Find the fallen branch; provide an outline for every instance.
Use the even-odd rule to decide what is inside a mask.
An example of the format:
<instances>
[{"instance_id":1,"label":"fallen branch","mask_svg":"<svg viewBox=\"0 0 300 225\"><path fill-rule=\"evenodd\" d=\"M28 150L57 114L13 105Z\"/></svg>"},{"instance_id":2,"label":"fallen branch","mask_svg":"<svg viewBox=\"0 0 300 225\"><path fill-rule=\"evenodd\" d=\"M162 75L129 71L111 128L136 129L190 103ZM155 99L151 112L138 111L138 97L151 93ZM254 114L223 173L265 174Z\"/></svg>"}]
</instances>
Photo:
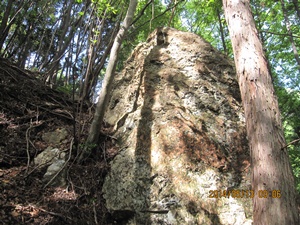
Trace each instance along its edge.
<instances>
[{"instance_id":1,"label":"fallen branch","mask_svg":"<svg viewBox=\"0 0 300 225\"><path fill-rule=\"evenodd\" d=\"M75 221L71 218L62 214L49 211L46 210L41 208L38 208L39 210L50 215L60 217L64 219L67 219L65 218L69 219L69 220L74 222Z\"/></svg>"},{"instance_id":2,"label":"fallen branch","mask_svg":"<svg viewBox=\"0 0 300 225\"><path fill-rule=\"evenodd\" d=\"M26 145L27 161L26 174L27 174L29 169L30 163L30 159L29 144L30 144L34 147L35 147L33 143L30 140L30 130L33 128L37 127L41 125L41 123L36 124L38 125L33 125L33 124L32 120L31 120L29 128L26 131Z\"/></svg>"},{"instance_id":3,"label":"fallen branch","mask_svg":"<svg viewBox=\"0 0 300 225\"><path fill-rule=\"evenodd\" d=\"M94 218L95 224L98 225L99 224L98 221L97 217L96 206L95 202L93 202L93 206Z\"/></svg>"}]
</instances>

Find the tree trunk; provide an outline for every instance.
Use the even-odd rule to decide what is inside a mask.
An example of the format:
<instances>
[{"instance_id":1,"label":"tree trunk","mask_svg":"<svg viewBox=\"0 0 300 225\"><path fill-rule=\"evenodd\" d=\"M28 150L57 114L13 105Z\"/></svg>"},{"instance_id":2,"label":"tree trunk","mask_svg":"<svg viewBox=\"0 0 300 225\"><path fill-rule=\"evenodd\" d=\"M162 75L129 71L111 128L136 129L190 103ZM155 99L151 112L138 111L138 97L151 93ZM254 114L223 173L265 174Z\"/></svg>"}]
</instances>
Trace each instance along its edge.
<instances>
[{"instance_id":1,"label":"tree trunk","mask_svg":"<svg viewBox=\"0 0 300 225\"><path fill-rule=\"evenodd\" d=\"M12 6L13 4L13 0L10 0L7 2L7 6L6 6L4 14L1 22L0 29L0 49L2 49L4 42L7 36L9 30L7 26L8 21L10 13L11 13Z\"/></svg>"},{"instance_id":2,"label":"tree trunk","mask_svg":"<svg viewBox=\"0 0 300 225\"><path fill-rule=\"evenodd\" d=\"M68 7L65 11L65 14L62 15L63 18L59 30L58 42L58 46L55 52L55 54L51 60L53 61L44 63L43 64L39 69L40 70L47 68L47 74L46 83L50 84L56 82L55 77L57 76L57 72L59 69L59 64L61 59L64 55L75 34L75 31L80 27L83 20L83 15L79 15L78 18L74 19L76 21L72 22L70 18L73 18L71 13L75 13L72 10L72 5L74 5L76 1L72 0L70 2L65 3L70 5ZM91 2L87 1L85 7L84 5L82 11L85 13L90 3ZM46 59L48 58L47 56Z\"/></svg>"},{"instance_id":3,"label":"tree trunk","mask_svg":"<svg viewBox=\"0 0 300 225\"><path fill-rule=\"evenodd\" d=\"M232 43L239 85L242 97L245 114L248 138L251 151L252 171L252 187L255 192L253 200L253 219L255 225L298 225L299 221L296 203L294 180L290 164L282 129L277 99L274 94L274 90L261 43L259 39L250 7L249 0L223 0L223 5Z\"/></svg>"},{"instance_id":4,"label":"tree trunk","mask_svg":"<svg viewBox=\"0 0 300 225\"><path fill-rule=\"evenodd\" d=\"M133 19L137 4L137 0L130 0L126 16L125 17L124 22L119 31L115 39L112 47L108 64L105 77L104 79L104 83L99 95L99 98L93 120L90 128L86 146L79 158L80 163L87 152L91 144L96 144L98 140L100 132L101 125L103 121L104 114L106 110L111 90L112 82L114 78L117 62L117 58L124 36L128 29Z\"/></svg>"},{"instance_id":5,"label":"tree trunk","mask_svg":"<svg viewBox=\"0 0 300 225\"><path fill-rule=\"evenodd\" d=\"M225 40L224 29L222 23L221 14L218 8L217 7L216 11L218 19L220 32L221 36L222 46L223 44L223 50L226 55L228 55L228 53Z\"/></svg>"}]
</instances>

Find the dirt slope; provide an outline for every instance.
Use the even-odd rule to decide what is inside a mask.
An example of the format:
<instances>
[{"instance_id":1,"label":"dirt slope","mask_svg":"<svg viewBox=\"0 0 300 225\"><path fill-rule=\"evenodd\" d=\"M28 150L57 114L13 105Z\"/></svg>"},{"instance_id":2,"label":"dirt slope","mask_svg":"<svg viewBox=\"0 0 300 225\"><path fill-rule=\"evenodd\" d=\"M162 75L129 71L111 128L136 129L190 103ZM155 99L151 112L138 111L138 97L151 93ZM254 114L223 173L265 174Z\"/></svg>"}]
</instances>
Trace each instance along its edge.
<instances>
[{"instance_id":1,"label":"dirt slope","mask_svg":"<svg viewBox=\"0 0 300 225\"><path fill-rule=\"evenodd\" d=\"M100 147L84 165L78 165L74 163L76 156L76 148L72 148L73 152L68 152L71 156L67 165L67 171L68 186L61 188L45 187L41 181L45 170L36 168L32 163L34 157L48 146L41 137L44 133L58 129L65 128L68 132L67 141L59 144L58 149L69 149L74 137L74 129L76 133L76 138L80 143L85 137L78 132L87 133L87 125L90 121L92 114L85 113L77 114L78 107L68 96L46 86L35 78L34 74L29 71L22 70L8 61L1 58L0 63L0 224L56 224L108 224L107 219L108 215L103 205L101 194L102 183L108 167L108 161L112 155L108 152L105 158ZM111 142L107 141L106 146L110 147ZM86 105L82 111L88 112Z\"/></svg>"}]
</instances>

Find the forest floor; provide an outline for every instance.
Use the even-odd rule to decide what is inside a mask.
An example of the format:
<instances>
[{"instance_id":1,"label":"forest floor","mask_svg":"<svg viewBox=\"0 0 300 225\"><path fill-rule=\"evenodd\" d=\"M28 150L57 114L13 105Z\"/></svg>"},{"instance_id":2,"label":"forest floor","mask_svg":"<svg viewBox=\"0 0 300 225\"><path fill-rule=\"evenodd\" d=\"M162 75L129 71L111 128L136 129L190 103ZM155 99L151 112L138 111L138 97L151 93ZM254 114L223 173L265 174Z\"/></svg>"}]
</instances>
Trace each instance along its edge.
<instances>
[{"instance_id":1,"label":"forest floor","mask_svg":"<svg viewBox=\"0 0 300 225\"><path fill-rule=\"evenodd\" d=\"M65 94L51 89L35 78L33 73L20 69L15 65L6 60L0 58L0 224L34 224L38 225L47 224L59 225L64 224L114 224L105 206L101 191L105 176L109 168L109 163L115 155L117 151L113 144L113 140L106 136L102 135L102 145L93 151L89 158L85 159L84 163L76 164L77 151L81 145L77 144L75 149L69 146L74 142L84 143L88 130L88 126L92 118L93 108L85 105L79 110L80 106ZM57 187L45 186L42 179L46 169L38 169L32 162L35 156L48 147L41 137L44 133L65 127L69 134L67 140L60 144L59 149L69 149L70 156L67 166L67 185L63 187Z\"/></svg>"}]
</instances>

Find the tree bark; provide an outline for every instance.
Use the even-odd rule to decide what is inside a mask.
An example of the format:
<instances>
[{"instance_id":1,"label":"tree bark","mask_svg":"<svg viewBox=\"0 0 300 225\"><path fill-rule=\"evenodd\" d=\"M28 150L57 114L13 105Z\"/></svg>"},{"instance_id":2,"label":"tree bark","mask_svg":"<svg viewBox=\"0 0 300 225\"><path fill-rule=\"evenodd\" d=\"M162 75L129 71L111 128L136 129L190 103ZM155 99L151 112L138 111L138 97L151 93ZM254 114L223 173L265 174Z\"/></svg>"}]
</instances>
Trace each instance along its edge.
<instances>
[{"instance_id":1,"label":"tree bark","mask_svg":"<svg viewBox=\"0 0 300 225\"><path fill-rule=\"evenodd\" d=\"M253 200L253 220L255 225L298 225L299 221L296 200L294 180L291 168L285 140L283 134L278 103L274 91L270 74L267 67L267 63L250 8L249 0L223 0L223 5L232 43L237 73L245 114L248 138L251 152L252 172L252 187L255 192ZM280 198L277 194L279 190L280 192ZM266 197L263 193L269 193Z\"/></svg>"},{"instance_id":2,"label":"tree bark","mask_svg":"<svg viewBox=\"0 0 300 225\"><path fill-rule=\"evenodd\" d=\"M220 32L221 36L222 46L223 44L223 50L226 55L228 55L228 53L225 40L224 29L222 23L221 14L218 8L217 7L216 11L218 19Z\"/></svg>"},{"instance_id":3,"label":"tree bark","mask_svg":"<svg viewBox=\"0 0 300 225\"><path fill-rule=\"evenodd\" d=\"M136 8L137 4L137 0L130 0L130 1L126 15L123 24L120 29L115 39L112 47L108 64L106 72L104 79L104 83L99 95L99 98L93 120L90 128L86 146L83 151L79 158L79 163L83 159L89 149L88 149L91 145L96 144L99 138L100 133L100 129L103 121L105 111L106 111L111 90L112 82L114 78L117 62L117 58L124 36L131 24Z\"/></svg>"},{"instance_id":4,"label":"tree bark","mask_svg":"<svg viewBox=\"0 0 300 225\"><path fill-rule=\"evenodd\" d=\"M9 30L7 26L8 21L10 13L11 13L12 6L13 4L13 0L10 0L7 2L7 6L6 6L4 14L1 22L0 29L0 49L2 49L4 42L7 36Z\"/></svg>"}]
</instances>

